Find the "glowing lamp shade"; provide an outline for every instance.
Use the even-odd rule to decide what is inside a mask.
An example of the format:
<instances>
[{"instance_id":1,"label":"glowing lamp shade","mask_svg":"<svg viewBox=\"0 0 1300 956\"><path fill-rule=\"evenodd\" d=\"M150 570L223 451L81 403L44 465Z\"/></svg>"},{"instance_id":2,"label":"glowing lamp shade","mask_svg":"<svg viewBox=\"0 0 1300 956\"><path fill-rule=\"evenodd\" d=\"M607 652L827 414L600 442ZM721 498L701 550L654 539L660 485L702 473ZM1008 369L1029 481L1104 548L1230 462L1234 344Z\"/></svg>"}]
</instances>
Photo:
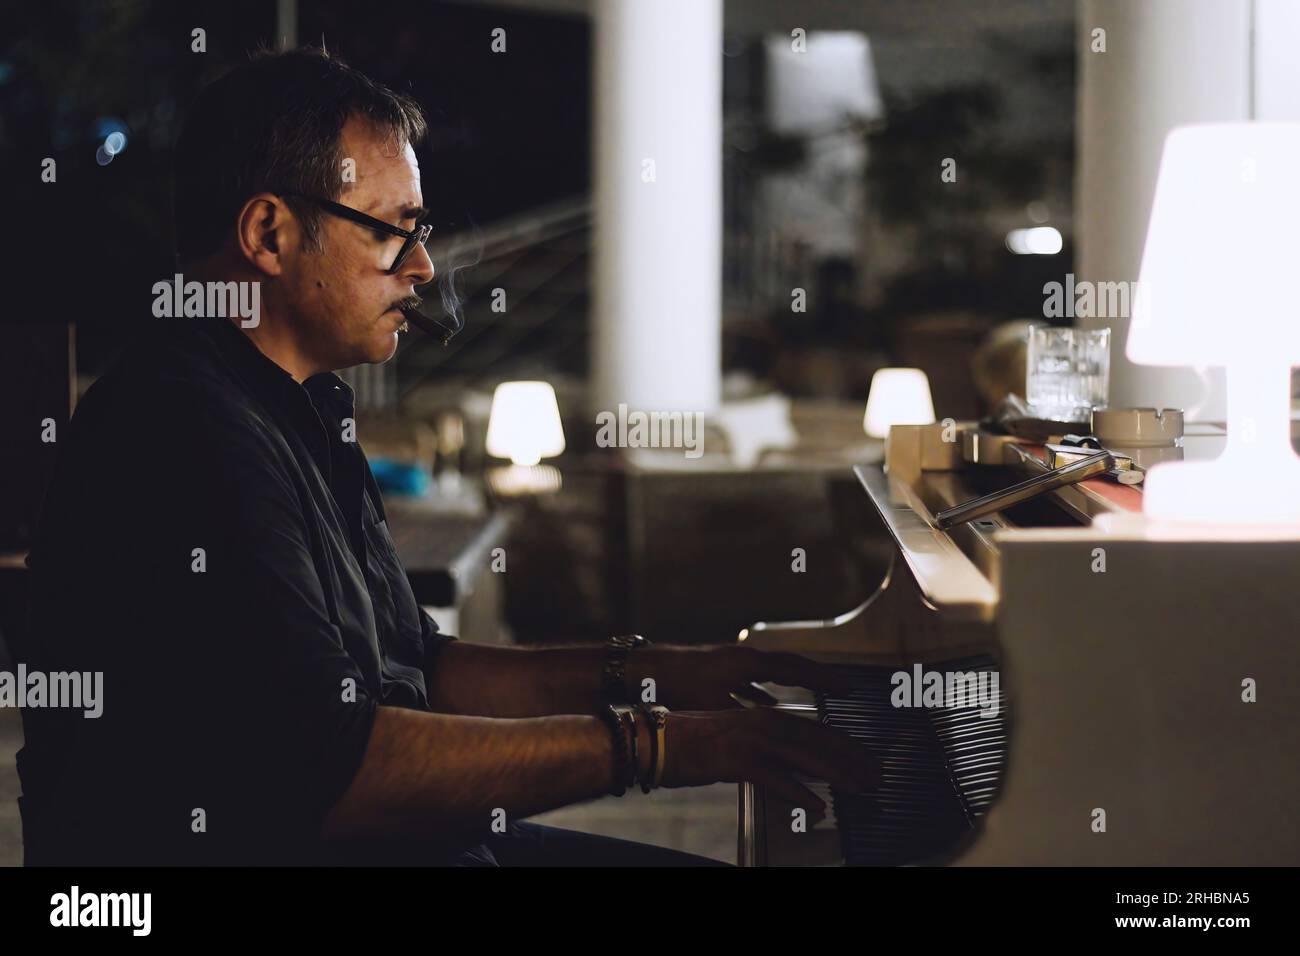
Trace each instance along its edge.
<instances>
[{"instance_id":1,"label":"glowing lamp shade","mask_svg":"<svg viewBox=\"0 0 1300 956\"><path fill-rule=\"evenodd\" d=\"M930 424L936 420L927 376L922 370L914 368L887 368L878 370L873 374L864 420L864 429L869 437L886 438L892 425L913 424Z\"/></svg>"},{"instance_id":2,"label":"glowing lamp shade","mask_svg":"<svg viewBox=\"0 0 1300 956\"><path fill-rule=\"evenodd\" d=\"M550 383L538 381L517 381L499 384L494 393L486 439L486 450L490 456L510 459L514 465L537 465L543 457L555 457L565 450L565 441L555 393Z\"/></svg>"},{"instance_id":3,"label":"glowing lamp shade","mask_svg":"<svg viewBox=\"0 0 1300 956\"><path fill-rule=\"evenodd\" d=\"M1126 349L1128 357L1137 364L1225 366L1227 385L1227 446L1220 457L1210 462L1167 462L1153 467L1144 484L1144 512L1154 519L1215 524L1268 524L1300 522L1300 463L1290 446L1290 367L1300 362L1300 302L1294 294L1294 276L1300 257L1300 123L1227 123L1177 127L1165 140Z\"/></svg>"}]
</instances>

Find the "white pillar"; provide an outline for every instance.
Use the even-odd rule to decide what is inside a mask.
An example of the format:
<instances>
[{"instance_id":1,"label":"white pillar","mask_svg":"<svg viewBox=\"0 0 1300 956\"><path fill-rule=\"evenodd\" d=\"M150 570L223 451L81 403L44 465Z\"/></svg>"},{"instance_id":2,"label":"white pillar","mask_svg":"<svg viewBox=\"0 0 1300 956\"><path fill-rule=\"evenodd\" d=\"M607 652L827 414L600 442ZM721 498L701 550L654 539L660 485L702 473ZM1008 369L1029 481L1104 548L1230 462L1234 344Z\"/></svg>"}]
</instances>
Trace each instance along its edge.
<instances>
[{"instance_id":1,"label":"white pillar","mask_svg":"<svg viewBox=\"0 0 1300 956\"><path fill-rule=\"evenodd\" d=\"M1300 5L1293 0L1255 0L1254 52L1254 118L1269 121L1300 121L1300 58L1294 53L1300 40Z\"/></svg>"},{"instance_id":2,"label":"white pillar","mask_svg":"<svg viewBox=\"0 0 1300 956\"><path fill-rule=\"evenodd\" d=\"M596 409L614 410L620 402L642 411L714 411L720 396L721 240L722 1L716 0L602 0L594 5L595 29L594 229L593 371Z\"/></svg>"},{"instance_id":3,"label":"white pillar","mask_svg":"<svg viewBox=\"0 0 1300 956\"><path fill-rule=\"evenodd\" d=\"M1131 282L1137 279L1164 138L1172 126L1194 122L1250 119L1252 107L1251 0L1081 0L1078 10L1079 73L1075 212L1078 280ZM1080 326L1113 328L1110 391L1111 405L1183 407L1191 419L1223 420L1225 408L1222 369L1198 374L1195 370L1132 365L1124 355L1128 319L1079 319ZM1092 52L1093 29L1105 29L1106 52Z\"/></svg>"},{"instance_id":4,"label":"white pillar","mask_svg":"<svg viewBox=\"0 0 1300 956\"><path fill-rule=\"evenodd\" d=\"M294 49L298 45L297 36L298 4L297 0L277 0L277 24L276 28L277 48L281 50Z\"/></svg>"}]
</instances>

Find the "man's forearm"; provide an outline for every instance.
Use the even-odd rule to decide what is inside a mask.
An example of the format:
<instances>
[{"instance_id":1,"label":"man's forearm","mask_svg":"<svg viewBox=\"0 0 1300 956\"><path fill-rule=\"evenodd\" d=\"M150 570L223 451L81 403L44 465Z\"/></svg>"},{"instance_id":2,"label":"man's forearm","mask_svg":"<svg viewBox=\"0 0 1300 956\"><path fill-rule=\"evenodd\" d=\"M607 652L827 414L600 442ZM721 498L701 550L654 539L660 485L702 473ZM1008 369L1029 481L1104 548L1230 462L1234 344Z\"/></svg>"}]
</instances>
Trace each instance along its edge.
<instances>
[{"instance_id":1,"label":"man's forearm","mask_svg":"<svg viewBox=\"0 0 1300 956\"><path fill-rule=\"evenodd\" d=\"M381 706L376 712L365 758L351 785L325 818L325 837L407 836L434 839L474 830L486 830L497 807L511 820L606 794L613 781L614 748L610 731L599 717L577 715L522 719L499 719L441 714Z\"/></svg>"},{"instance_id":2,"label":"man's forearm","mask_svg":"<svg viewBox=\"0 0 1300 956\"><path fill-rule=\"evenodd\" d=\"M600 681L606 653L604 645L549 648L524 648L477 645L466 642L450 642L438 650L436 662L426 675L431 709L440 713L469 714L497 717L530 717L554 714L591 714L605 701Z\"/></svg>"}]
</instances>

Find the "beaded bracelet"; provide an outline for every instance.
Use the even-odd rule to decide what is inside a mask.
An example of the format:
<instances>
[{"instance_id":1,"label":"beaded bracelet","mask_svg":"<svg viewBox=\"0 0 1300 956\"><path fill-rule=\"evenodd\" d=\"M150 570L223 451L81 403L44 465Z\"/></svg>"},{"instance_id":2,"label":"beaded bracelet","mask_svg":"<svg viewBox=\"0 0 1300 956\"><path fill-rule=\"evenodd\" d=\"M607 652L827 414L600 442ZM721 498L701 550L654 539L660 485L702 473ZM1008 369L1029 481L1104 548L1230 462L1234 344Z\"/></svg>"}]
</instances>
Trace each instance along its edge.
<instances>
[{"instance_id":1,"label":"beaded bracelet","mask_svg":"<svg viewBox=\"0 0 1300 956\"><path fill-rule=\"evenodd\" d=\"M602 673L601 683L606 702L613 704L625 704L629 703L625 679L626 662L632 649L647 646L650 642L640 635L630 634L611 636L606 649L606 657Z\"/></svg>"}]
</instances>

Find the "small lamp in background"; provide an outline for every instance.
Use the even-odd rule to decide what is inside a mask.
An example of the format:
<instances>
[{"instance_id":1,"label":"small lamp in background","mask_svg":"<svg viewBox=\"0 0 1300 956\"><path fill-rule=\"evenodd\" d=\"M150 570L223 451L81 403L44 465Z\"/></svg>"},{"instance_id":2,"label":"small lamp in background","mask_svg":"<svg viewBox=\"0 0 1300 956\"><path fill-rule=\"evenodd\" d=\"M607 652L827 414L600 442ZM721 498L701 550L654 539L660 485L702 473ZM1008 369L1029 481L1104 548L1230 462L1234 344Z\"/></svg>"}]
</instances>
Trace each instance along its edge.
<instances>
[{"instance_id":1,"label":"small lamp in background","mask_svg":"<svg viewBox=\"0 0 1300 956\"><path fill-rule=\"evenodd\" d=\"M1300 317L1294 294L1294 273L1300 258L1300 179L1295 168L1300 155L1300 122L1197 124L1173 130L1165 140L1127 343L1127 356L1137 364L1182 366L1226 366L1227 442L1224 452L1212 461L1158 463L1145 480L1143 512L1154 519L1220 525L1300 524L1300 462L1290 444L1290 366L1300 363Z\"/></svg>"},{"instance_id":2,"label":"small lamp in background","mask_svg":"<svg viewBox=\"0 0 1300 956\"><path fill-rule=\"evenodd\" d=\"M864 420L864 430L869 437L882 439L887 437L891 426L906 424L930 424L936 421L927 375L921 370L914 368L887 368L878 370L873 374Z\"/></svg>"},{"instance_id":3,"label":"small lamp in background","mask_svg":"<svg viewBox=\"0 0 1300 956\"><path fill-rule=\"evenodd\" d=\"M493 457L511 459L511 466L489 469L487 479L492 491L504 497L555 492L561 487L560 473L554 467L540 464L542 458L558 456L565 450L565 440L554 389L549 383L540 381L518 381L499 384L494 392L486 438L486 452Z\"/></svg>"}]
</instances>

